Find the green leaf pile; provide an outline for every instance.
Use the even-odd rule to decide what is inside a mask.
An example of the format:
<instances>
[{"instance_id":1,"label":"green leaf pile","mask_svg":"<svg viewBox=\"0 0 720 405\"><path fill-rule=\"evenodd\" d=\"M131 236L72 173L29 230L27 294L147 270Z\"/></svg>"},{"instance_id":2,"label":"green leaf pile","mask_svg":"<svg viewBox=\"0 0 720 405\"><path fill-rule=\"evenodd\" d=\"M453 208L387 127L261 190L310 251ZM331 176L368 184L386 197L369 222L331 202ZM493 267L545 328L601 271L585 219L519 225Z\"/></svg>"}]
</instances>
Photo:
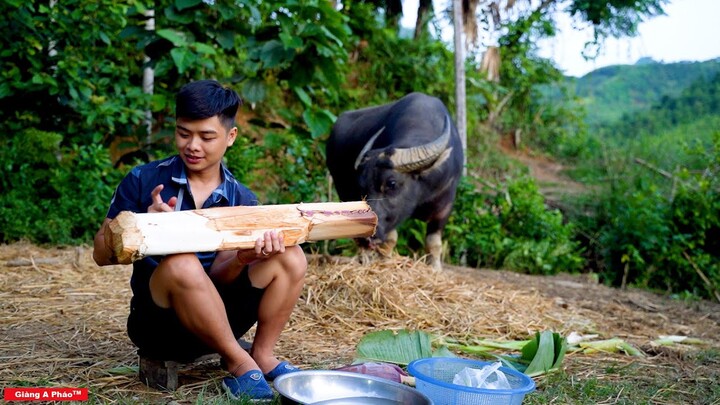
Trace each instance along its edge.
<instances>
[{"instance_id":1,"label":"green leaf pile","mask_svg":"<svg viewBox=\"0 0 720 405\"><path fill-rule=\"evenodd\" d=\"M447 348L441 347L437 352L433 352L432 343L432 337L428 333L420 331L410 331L402 329L398 331L386 330L370 333L365 335L358 344L356 349L358 357L357 361L379 361L405 365L416 359L438 356L454 356Z\"/></svg>"},{"instance_id":2,"label":"green leaf pile","mask_svg":"<svg viewBox=\"0 0 720 405\"><path fill-rule=\"evenodd\" d=\"M519 370L530 376L537 376L560 368L562 361L567 350L567 340L559 334L548 331L541 332L536 333L535 337L532 339L522 348L520 360L524 363L528 363L525 369Z\"/></svg>"},{"instance_id":3,"label":"green leaf pile","mask_svg":"<svg viewBox=\"0 0 720 405\"><path fill-rule=\"evenodd\" d=\"M420 358L435 357L455 357L454 350L477 356L488 357L501 360L505 366L518 370L530 376L537 376L560 368L568 347L566 339L559 334L548 331L536 333L532 339L525 341L511 341L503 342L488 340L476 340L474 345L466 345L442 338L433 339L430 334L420 331L398 330L400 331L385 330L366 334L357 345L357 362L368 361L378 361L406 365L412 361ZM506 355L499 355L491 352L496 350L519 351L520 356Z\"/></svg>"}]
</instances>

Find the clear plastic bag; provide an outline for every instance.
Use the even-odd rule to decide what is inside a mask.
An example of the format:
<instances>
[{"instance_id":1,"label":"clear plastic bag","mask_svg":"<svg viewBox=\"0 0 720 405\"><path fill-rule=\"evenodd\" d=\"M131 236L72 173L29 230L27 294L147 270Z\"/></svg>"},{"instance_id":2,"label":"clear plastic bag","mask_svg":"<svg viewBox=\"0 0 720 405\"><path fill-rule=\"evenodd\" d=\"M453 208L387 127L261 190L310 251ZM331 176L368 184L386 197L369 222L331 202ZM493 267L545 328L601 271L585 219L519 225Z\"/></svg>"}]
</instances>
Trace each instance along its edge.
<instances>
[{"instance_id":1,"label":"clear plastic bag","mask_svg":"<svg viewBox=\"0 0 720 405\"><path fill-rule=\"evenodd\" d=\"M501 367L501 362L496 362L479 369L466 367L454 376L453 383L459 385L475 388L492 389L510 389L512 388L505 375L499 368Z\"/></svg>"}]
</instances>

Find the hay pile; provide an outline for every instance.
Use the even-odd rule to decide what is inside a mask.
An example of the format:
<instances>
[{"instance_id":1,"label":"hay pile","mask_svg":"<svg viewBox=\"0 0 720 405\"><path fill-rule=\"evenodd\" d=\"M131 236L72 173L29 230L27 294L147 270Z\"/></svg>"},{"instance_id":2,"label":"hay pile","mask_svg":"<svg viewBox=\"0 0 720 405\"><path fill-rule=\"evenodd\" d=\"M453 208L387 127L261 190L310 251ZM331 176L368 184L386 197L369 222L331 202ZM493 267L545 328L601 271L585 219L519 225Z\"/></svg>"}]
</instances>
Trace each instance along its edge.
<instances>
[{"instance_id":1,"label":"hay pile","mask_svg":"<svg viewBox=\"0 0 720 405\"><path fill-rule=\"evenodd\" d=\"M472 337L499 339L527 339L530 334L543 329L565 330L566 325L561 318L570 319L572 314L561 315L555 312L553 303L536 292L521 291L501 283L480 281L475 277L448 271L434 272L431 267L403 256L362 266L352 261L326 263L312 262L303 295L289 326L281 341L281 350L294 358L302 355L302 360L310 364L322 362L335 358L346 362L353 357L355 346L362 336L369 332L386 329L419 329L440 336L448 336L461 339Z\"/></svg>"},{"instance_id":2,"label":"hay pile","mask_svg":"<svg viewBox=\"0 0 720 405\"><path fill-rule=\"evenodd\" d=\"M310 263L305 289L278 346L277 355L305 368L330 368L352 362L357 342L365 333L386 329L418 329L438 335L456 338L526 339L534 332L548 329L563 333L574 331L585 333L602 331L603 319L610 319L616 325L638 324L643 315L624 306L626 313L603 314L591 309L565 304L521 283L511 283L480 272L436 271L425 265L402 256L369 265L314 257ZM216 365L188 370L182 375L180 391L169 394L149 389L138 381L135 349L127 338L125 326L131 292L129 286L131 266L98 267L92 262L90 248L44 249L28 244L0 245L0 385L5 387L26 384L34 386L87 387L103 402L156 401L162 398L195 402L198 395L219 395L220 390L215 385L223 374ZM698 319L696 323L686 323L692 333L717 333L717 327L706 328L707 319ZM648 330L647 337L657 332Z\"/></svg>"},{"instance_id":3,"label":"hay pile","mask_svg":"<svg viewBox=\"0 0 720 405\"><path fill-rule=\"evenodd\" d=\"M131 295L129 285L130 267L118 267L99 269L91 259L89 249L81 248L49 251L27 244L0 246L0 311L3 315L0 319L0 385L7 387L23 384L75 387L79 386L102 387L106 389L127 385L128 376L114 374L112 370L118 366L130 364L136 359L124 329L127 312L127 301Z\"/></svg>"}]
</instances>

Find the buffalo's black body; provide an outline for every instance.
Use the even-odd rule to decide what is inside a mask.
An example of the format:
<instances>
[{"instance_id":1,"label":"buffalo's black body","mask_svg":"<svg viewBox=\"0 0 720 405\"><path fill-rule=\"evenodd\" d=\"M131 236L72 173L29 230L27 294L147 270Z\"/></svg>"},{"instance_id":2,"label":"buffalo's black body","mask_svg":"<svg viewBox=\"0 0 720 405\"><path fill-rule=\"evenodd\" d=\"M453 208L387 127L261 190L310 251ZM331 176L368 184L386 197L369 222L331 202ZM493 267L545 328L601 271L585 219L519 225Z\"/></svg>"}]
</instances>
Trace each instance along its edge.
<instances>
[{"instance_id":1,"label":"buffalo's black body","mask_svg":"<svg viewBox=\"0 0 720 405\"><path fill-rule=\"evenodd\" d=\"M366 199L378 216L378 228L370 244L384 243L393 247L397 239L396 228L401 222L409 218L415 218L427 222L426 246L434 266L440 267L441 234L450 214L455 195L457 183L462 173L463 155L461 140L445 105L437 98L420 93L412 93L394 102L384 105L345 112L340 115L333 128L326 147L327 164L340 199L347 202Z\"/></svg>"}]
</instances>

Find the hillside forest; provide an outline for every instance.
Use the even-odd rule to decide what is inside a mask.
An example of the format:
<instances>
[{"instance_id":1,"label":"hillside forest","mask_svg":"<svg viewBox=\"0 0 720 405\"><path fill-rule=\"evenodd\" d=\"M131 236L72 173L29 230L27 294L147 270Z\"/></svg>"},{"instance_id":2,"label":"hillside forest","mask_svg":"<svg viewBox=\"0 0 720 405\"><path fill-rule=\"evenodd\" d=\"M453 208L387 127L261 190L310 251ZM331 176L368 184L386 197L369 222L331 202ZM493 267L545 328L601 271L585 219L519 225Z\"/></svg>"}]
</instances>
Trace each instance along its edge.
<instances>
[{"instance_id":1,"label":"hillside forest","mask_svg":"<svg viewBox=\"0 0 720 405\"><path fill-rule=\"evenodd\" d=\"M134 165L173 154L174 94L187 81L214 78L238 91L245 100L237 119L240 136L226 156L226 165L267 204L337 201L325 164L325 142L336 117L343 111L389 102L415 90L434 95L456 112L454 54L452 46L437 37L439 21L450 18L452 9L433 9L430 1L420 1L416 28L399 27L400 1L252 0L196 0L148 1L72 0L57 2L2 0L0 10L5 17L0 22L0 168L0 243L23 241L52 246L88 244L104 218L115 186ZM555 35L554 12L565 12L594 27L597 47L609 36L634 35L639 21L661 14L664 0L600 0L490 1L465 1L466 56L467 174L461 182L452 216L444 234L444 261L470 267L504 269L530 274L587 273L609 286L638 286L686 299L720 299L720 60L666 64L644 59L634 65L605 67L578 78L564 76L551 61L537 56L537 40ZM581 185L577 190L548 194L549 185L532 177L517 155L558 162L566 169L562 174ZM423 256L424 223L409 221L401 227L398 254ZM357 249L350 239L304 245L308 251L352 256ZM498 38L494 46L483 45L482 35Z\"/></svg>"}]
</instances>

